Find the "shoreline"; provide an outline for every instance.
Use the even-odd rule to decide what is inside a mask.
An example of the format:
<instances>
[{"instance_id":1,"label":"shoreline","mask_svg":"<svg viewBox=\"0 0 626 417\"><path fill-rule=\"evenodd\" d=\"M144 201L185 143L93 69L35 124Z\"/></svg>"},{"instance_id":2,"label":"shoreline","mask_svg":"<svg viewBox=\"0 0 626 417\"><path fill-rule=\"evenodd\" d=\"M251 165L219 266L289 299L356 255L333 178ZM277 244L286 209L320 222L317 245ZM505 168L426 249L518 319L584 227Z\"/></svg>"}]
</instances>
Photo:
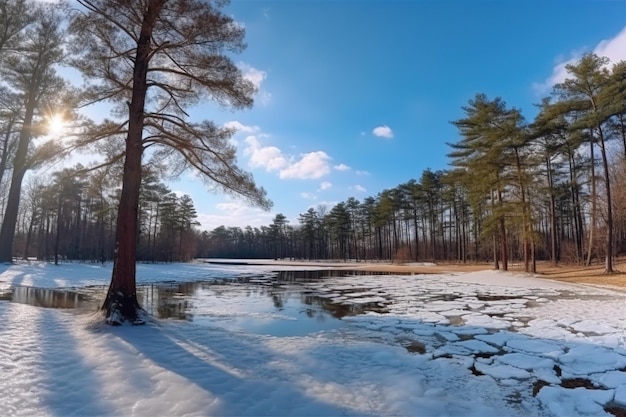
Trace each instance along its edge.
<instances>
[{"instance_id":1,"label":"shoreline","mask_svg":"<svg viewBox=\"0 0 626 417\"><path fill-rule=\"evenodd\" d=\"M361 262L353 261L311 261L280 259L243 259L205 258L197 261L220 265L267 265L308 267L324 269L329 268L390 273L440 274L453 273L462 273L489 270L494 270L492 263L432 263L428 262L418 263L398 263L365 261ZM572 283L617 287L626 287L626 274L620 271L626 271L626 259L617 259L615 263L615 274L604 274L604 264L595 264L588 267L579 265L561 264L554 266L547 262L537 262L537 274L528 273L529 276L540 278ZM523 264L515 263L509 265L509 272L519 274L527 274L523 269Z\"/></svg>"}]
</instances>

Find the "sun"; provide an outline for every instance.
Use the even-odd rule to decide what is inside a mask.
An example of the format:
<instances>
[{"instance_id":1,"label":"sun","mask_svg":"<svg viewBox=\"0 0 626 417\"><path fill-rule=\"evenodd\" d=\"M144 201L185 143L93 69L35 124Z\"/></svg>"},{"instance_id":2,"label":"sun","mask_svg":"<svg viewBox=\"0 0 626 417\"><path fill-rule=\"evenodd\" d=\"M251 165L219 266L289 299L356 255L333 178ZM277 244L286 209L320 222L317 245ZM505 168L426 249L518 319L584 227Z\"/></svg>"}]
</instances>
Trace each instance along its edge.
<instances>
[{"instance_id":1,"label":"sun","mask_svg":"<svg viewBox=\"0 0 626 417\"><path fill-rule=\"evenodd\" d=\"M49 117L47 122L48 132L49 135L59 135L63 133L65 129L66 125L62 115L57 114Z\"/></svg>"}]
</instances>

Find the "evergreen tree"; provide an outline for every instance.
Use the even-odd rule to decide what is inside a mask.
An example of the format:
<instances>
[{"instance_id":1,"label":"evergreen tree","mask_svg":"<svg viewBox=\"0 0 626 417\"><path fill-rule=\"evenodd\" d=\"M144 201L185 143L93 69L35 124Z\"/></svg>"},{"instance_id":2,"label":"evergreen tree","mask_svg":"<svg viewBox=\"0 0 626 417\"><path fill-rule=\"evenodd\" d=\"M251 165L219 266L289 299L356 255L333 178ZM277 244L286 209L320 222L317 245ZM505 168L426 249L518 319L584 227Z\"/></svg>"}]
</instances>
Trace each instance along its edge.
<instances>
[{"instance_id":1,"label":"evergreen tree","mask_svg":"<svg viewBox=\"0 0 626 417\"><path fill-rule=\"evenodd\" d=\"M511 164L511 153L512 145L520 135L520 127L521 117L518 111L514 109L507 109L506 104L501 98L490 100L483 94L477 94L475 99L469 101L469 105L463 108L467 117L453 122L463 137L459 142L450 145L454 150L448 155L452 160L452 166L463 169L468 181L468 185L472 191L484 196L491 201L492 209L491 215L487 217L487 223L491 225L497 225L500 244L500 257L503 269L508 271L508 249L506 215L510 207L505 199L507 191L508 179L507 174ZM499 263L495 259L495 265L499 268ZM490 227L489 229L492 233L496 231Z\"/></svg>"},{"instance_id":2,"label":"evergreen tree","mask_svg":"<svg viewBox=\"0 0 626 417\"><path fill-rule=\"evenodd\" d=\"M595 147L599 146L604 176L604 189L606 200L606 211L605 222L606 228L605 251L605 272L609 273L613 272L613 220L609 163L607 153L607 142L610 138L608 122L616 114L623 113L623 103L615 105L616 100L623 100L623 86L618 83L619 77L613 78L607 66L609 62L607 58L598 56L594 54L588 54L575 64L566 65L568 76L562 83L556 85L554 93L559 100L554 105L559 113L569 116L570 129L586 131L589 138L591 161L592 211L592 218L588 258L587 263L591 261L591 251L596 220L597 193L596 188L594 151Z\"/></svg>"},{"instance_id":3,"label":"evergreen tree","mask_svg":"<svg viewBox=\"0 0 626 417\"><path fill-rule=\"evenodd\" d=\"M60 99L66 89L66 84L62 78L57 75L56 68L63 58L63 37L60 11L51 5L42 10L32 8L37 12L33 15L29 15L30 7L22 23L33 21L18 32L23 34L8 52L6 41L0 62L0 67L3 73L3 80L14 99L20 102L21 124L12 163L12 177L0 234L0 262L12 262L13 243L20 201L22 182L27 170L32 168L42 159L49 158L56 154L56 150L50 146L40 147L39 152L33 150L32 139L41 134L41 125L45 116L45 108ZM5 128L11 130L13 126ZM10 40L15 40L16 35Z\"/></svg>"},{"instance_id":4,"label":"evergreen tree","mask_svg":"<svg viewBox=\"0 0 626 417\"><path fill-rule=\"evenodd\" d=\"M103 306L109 324L119 324L126 320L142 322L138 318L139 306L136 295L135 269L139 198L144 150L149 147L155 159L171 161L169 166L179 173L182 169L193 168L212 186L243 197L254 204L267 208L271 205L263 189L256 186L251 176L236 165L234 148L228 140L232 132L218 127L211 122L193 123L188 120L186 108L208 98L220 104L240 108L251 107L254 86L242 77L240 70L232 62L228 54L240 52L244 47L244 29L219 9L226 2L207 2L196 0L150 0L143 2L130 2L123 0L77 0L83 8L71 20L73 65L92 81L91 89L93 101L106 100L115 104L117 115L127 115L126 119L116 122L106 121L93 137L109 137L115 135L125 138L125 152L121 194L117 220L115 260L110 288Z\"/></svg>"}]
</instances>

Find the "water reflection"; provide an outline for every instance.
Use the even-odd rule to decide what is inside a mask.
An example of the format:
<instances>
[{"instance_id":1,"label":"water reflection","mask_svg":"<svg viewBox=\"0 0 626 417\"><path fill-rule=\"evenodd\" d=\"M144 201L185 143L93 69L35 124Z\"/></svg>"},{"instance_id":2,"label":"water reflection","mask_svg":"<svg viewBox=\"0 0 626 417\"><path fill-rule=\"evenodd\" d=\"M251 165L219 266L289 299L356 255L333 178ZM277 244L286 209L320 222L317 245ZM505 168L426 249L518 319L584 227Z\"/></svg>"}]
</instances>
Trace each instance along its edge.
<instances>
[{"instance_id":1,"label":"water reflection","mask_svg":"<svg viewBox=\"0 0 626 417\"><path fill-rule=\"evenodd\" d=\"M137 294L139 303L147 312L156 317L161 318L170 318L184 320L190 319L189 311L192 306L188 298L194 294L199 283L195 282L185 282L181 283L162 283L138 286L138 290Z\"/></svg>"},{"instance_id":2,"label":"water reflection","mask_svg":"<svg viewBox=\"0 0 626 417\"><path fill-rule=\"evenodd\" d=\"M212 297L230 300L235 303L237 299L244 298L248 300L262 298L266 299L274 311L283 311L288 303L294 303L299 304L301 309L312 314L317 310L321 310L336 318L364 313L368 311L385 312L387 303L376 302L346 303L337 302L322 295L312 292L303 285L298 285L297 280L262 279L257 278L240 278L210 282L203 281L179 283L158 283L138 287L138 297L141 305L150 313L160 318L170 318L192 320L194 307L197 303L204 303L207 299ZM285 282L296 285L284 286ZM352 291L347 288L344 293Z\"/></svg>"},{"instance_id":3,"label":"water reflection","mask_svg":"<svg viewBox=\"0 0 626 417\"><path fill-rule=\"evenodd\" d=\"M67 290L61 290L45 288L27 287L21 287L17 286L10 289L10 301L18 303L27 304L35 306L50 308L73 309L79 308L82 309L92 309L96 302L94 299L85 294Z\"/></svg>"},{"instance_id":4,"label":"water reflection","mask_svg":"<svg viewBox=\"0 0 626 417\"><path fill-rule=\"evenodd\" d=\"M332 329L342 325L338 318L370 311L385 312L390 300L366 298L374 289L349 287L341 289L330 295L319 290L318 286L325 278L351 275L372 274L361 271L339 270L320 270L316 271L283 271L258 275L252 275L206 281L180 282L162 282L137 286L138 302L146 311L157 318L183 320L199 322L209 320L248 331L282 335L308 334L313 331ZM102 305L108 286L95 286L67 289L54 289L16 286L7 291L2 298L14 302L49 308L79 309L95 311Z\"/></svg>"}]
</instances>

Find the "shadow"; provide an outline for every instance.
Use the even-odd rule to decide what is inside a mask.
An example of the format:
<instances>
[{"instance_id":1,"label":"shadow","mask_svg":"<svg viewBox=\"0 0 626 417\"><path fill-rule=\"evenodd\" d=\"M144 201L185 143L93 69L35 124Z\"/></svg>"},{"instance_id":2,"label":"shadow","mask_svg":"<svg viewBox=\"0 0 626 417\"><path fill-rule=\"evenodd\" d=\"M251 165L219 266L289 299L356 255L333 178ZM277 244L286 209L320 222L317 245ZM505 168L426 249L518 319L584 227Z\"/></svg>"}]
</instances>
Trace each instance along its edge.
<instances>
[{"instance_id":1,"label":"shadow","mask_svg":"<svg viewBox=\"0 0 626 417\"><path fill-rule=\"evenodd\" d=\"M77 349L78 342L68 330L67 326L77 325L72 317L67 322L58 321L57 316L58 312L45 308L38 308L38 319L31 325L36 326L35 335L46 335L36 342L40 355L43 384L45 388L44 393L40 398L41 404L50 414L58 416L93 416L112 415L117 411L104 401L101 387L102 383L94 373L93 368L86 364L84 358Z\"/></svg>"},{"instance_id":2,"label":"shadow","mask_svg":"<svg viewBox=\"0 0 626 417\"><path fill-rule=\"evenodd\" d=\"M101 382L86 361L86 357L77 348L79 341L75 339L70 329L76 325L73 316L67 316L55 310L28 306L7 302L0 302L0 312L2 312L2 326L0 330L0 368L2 376L0 383L2 394L0 398L0 415L33 415L66 416L112 415L115 411L104 403L101 388Z\"/></svg>"},{"instance_id":3,"label":"shadow","mask_svg":"<svg viewBox=\"0 0 626 417\"><path fill-rule=\"evenodd\" d=\"M141 328L127 328L111 329L115 335L134 347L143 356L150 360L157 366L182 377L215 398L210 409L190 410L190 412L205 415L234 416L274 416L278 414L305 415L345 415L345 409L308 396L291 381L285 379L283 373L268 366L275 356L258 343L258 338L251 338L241 333L233 334L215 329L185 324L185 331L193 334L192 339L172 331L175 326L149 324ZM259 374L254 371L263 370Z\"/></svg>"},{"instance_id":4,"label":"shadow","mask_svg":"<svg viewBox=\"0 0 626 417\"><path fill-rule=\"evenodd\" d=\"M15 265L10 265L4 264L0 266L0 283L5 283L11 286L20 285L23 281L27 271L21 270ZM12 267L13 271L6 272Z\"/></svg>"},{"instance_id":5,"label":"shadow","mask_svg":"<svg viewBox=\"0 0 626 417\"><path fill-rule=\"evenodd\" d=\"M0 273L0 282L3 282L12 286L21 286L27 278L31 278L32 284L36 285L40 276L45 276L49 267L54 267L54 264L44 261L20 261L22 260L9 264L4 264L0 266Z\"/></svg>"}]
</instances>

